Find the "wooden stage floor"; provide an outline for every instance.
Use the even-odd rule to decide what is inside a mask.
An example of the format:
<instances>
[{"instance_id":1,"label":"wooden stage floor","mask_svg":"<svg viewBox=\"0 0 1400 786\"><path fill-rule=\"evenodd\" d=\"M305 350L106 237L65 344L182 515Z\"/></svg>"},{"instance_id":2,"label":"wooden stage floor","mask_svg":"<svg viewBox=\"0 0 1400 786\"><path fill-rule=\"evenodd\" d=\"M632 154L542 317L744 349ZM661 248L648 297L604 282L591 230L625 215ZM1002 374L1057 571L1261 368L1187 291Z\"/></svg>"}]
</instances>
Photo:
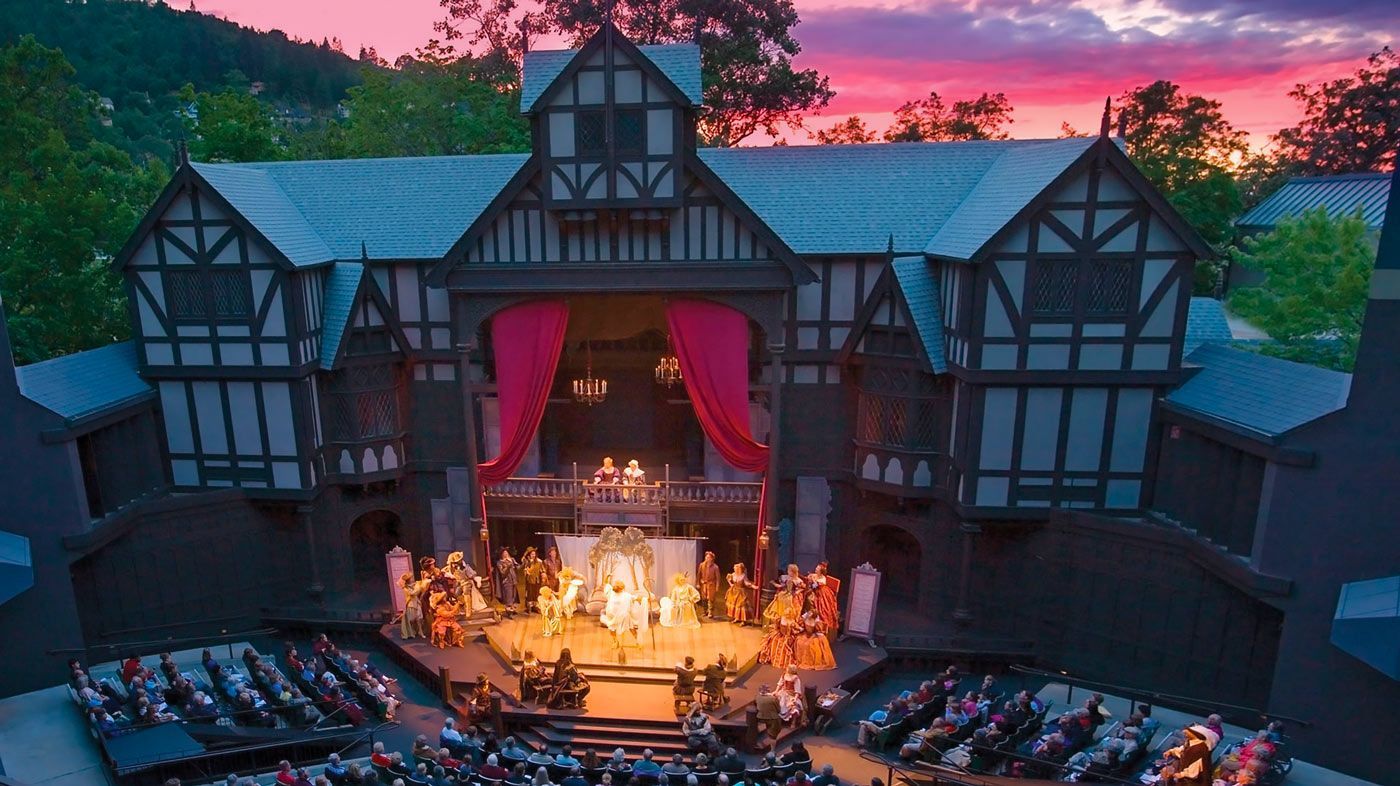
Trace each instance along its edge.
<instances>
[{"instance_id":1,"label":"wooden stage floor","mask_svg":"<svg viewBox=\"0 0 1400 786\"><path fill-rule=\"evenodd\" d=\"M732 668L743 672L754 665L763 637L762 629L755 627L743 627L720 621L706 621L698 628L688 629L653 626L639 637L639 646L624 648L621 663L611 640L611 635L596 616L580 614L565 622L561 635L543 637L541 618L537 615L521 615L484 628L488 643L513 665L518 665L525 651L531 651L544 663L554 663L563 647L570 649L574 661L587 672L623 670L649 672L663 672L665 681L670 682L673 676L673 667L687 656L693 656L700 667L713 662L721 652L734 663Z\"/></svg>"}]
</instances>

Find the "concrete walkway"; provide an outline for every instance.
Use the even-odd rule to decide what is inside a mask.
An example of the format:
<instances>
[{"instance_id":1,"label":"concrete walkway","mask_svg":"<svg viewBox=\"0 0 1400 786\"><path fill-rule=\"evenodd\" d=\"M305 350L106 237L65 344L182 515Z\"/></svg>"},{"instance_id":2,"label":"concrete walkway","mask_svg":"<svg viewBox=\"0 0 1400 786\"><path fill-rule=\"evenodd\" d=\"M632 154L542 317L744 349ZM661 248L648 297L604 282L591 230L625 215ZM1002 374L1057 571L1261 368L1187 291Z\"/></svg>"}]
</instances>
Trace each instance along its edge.
<instances>
[{"instance_id":1,"label":"concrete walkway","mask_svg":"<svg viewBox=\"0 0 1400 786\"><path fill-rule=\"evenodd\" d=\"M97 744L93 739L78 707L73 704L66 686L57 686L0 700L0 762L6 775L29 786L96 786L113 782L100 758Z\"/></svg>"}]
</instances>

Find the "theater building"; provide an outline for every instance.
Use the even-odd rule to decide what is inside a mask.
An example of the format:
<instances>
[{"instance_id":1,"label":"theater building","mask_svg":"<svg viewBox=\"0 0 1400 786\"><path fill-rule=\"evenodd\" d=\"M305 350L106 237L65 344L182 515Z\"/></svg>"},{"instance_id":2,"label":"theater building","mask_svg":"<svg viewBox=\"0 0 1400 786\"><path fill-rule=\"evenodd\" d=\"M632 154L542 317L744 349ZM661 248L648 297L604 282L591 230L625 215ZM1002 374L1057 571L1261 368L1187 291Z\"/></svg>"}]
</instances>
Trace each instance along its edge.
<instances>
[{"instance_id":1,"label":"theater building","mask_svg":"<svg viewBox=\"0 0 1400 786\"><path fill-rule=\"evenodd\" d=\"M530 154L215 165L184 161L114 264L126 284L133 340L0 374L0 401L7 416L4 529L28 541L33 585L0 606L0 625L26 627L38 638L0 679L7 692L61 681L61 651L259 625L265 609L377 606L385 601L384 552L398 544L417 555L463 550L483 565L486 549L540 542L537 535L621 523L705 538L722 562L751 561L762 539L764 568L829 559L837 576L867 560L882 571L885 607L922 625L902 632L911 646L937 651L952 635L1087 678L1286 713L1314 724L1297 732L1302 755L1325 764L1360 744L1332 714L1359 700L1392 709L1400 700L1396 679L1328 641L1341 584L1399 574L1394 495L1397 439L1383 405L1396 391L1390 288L1378 288L1355 378L1268 359L1192 337L1191 270L1210 250L1109 138L715 149L695 145L702 84L695 45L638 46L606 30L578 50L526 55L521 106L533 129ZM714 305L744 318L749 429L767 464L736 468L694 407L689 380L665 379L658 362L677 353L676 312L681 303ZM520 356L558 363L536 427L519 433L519 404L499 395ZM640 460L656 492L600 504L579 492L603 456ZM530 303L555 303L567 316L557 343L532 345L501 316ZM573 382L607 380L602 402L579 401ZM504 450L516 454L507 478L477 468ZM1365 452L1344 447L1356 428L1368 434ZM1344 687L1345 703L1325 702L1330 686ZM557 347L552 358L532 358L530 346Z\"/></svg>"}]
</instances>

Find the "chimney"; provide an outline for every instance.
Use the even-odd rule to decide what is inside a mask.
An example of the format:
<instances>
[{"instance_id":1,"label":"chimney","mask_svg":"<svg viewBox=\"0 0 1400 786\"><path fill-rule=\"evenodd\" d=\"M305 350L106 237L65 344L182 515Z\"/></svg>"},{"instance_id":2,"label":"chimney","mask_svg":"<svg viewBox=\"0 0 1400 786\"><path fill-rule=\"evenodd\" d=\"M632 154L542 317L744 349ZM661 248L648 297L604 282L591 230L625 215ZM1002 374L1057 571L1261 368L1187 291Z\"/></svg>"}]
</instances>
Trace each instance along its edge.
<instances>
[{"instance_id":1,"label":"chimney","mask_svg":"<svg viewBox=\"0 0 1400 786\"><path fill-rule=\"evenodd\" d=\"M1375 268L1371 277L1368 301L1359 342L1348 404L1348 410L1356 409L1363 417L1374 416L1377 424L1400 432L1400 421L1393 417L1394 405L1400 398L1400 167L1396 167L1391 177L1389 198L1379 244Z\"/></svg>"}]
</instances>

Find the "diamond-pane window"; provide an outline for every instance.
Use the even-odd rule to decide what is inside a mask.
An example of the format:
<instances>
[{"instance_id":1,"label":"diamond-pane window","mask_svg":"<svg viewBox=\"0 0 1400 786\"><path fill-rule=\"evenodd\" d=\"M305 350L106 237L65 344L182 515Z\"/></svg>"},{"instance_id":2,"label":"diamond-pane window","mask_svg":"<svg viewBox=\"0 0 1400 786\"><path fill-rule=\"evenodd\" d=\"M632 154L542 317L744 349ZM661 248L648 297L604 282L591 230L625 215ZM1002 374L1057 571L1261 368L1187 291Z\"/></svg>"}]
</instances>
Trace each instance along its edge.
<instances>
[{"instance_id":1,"label":"diamond-pane window","mask_svg":"<svg viewBox=\"0 0 1400 786\"><path fill-rule=\"evenodd\" d=\"M1077 263L1069 260L1040 260L1035 263L1035 271L1033 279L1033 312L1039 314L1071 314L1074 309L1075 292L1077 280Z\"/></svg>"},{"instance_id":2,"label":"diamond-pane window","mask_svg":"<svg viewBox=\"0 0 1400 786\"><path fill-rule=\"evenodd\" d=\"M579 155L586 156L604 155L606 151L606 124L605 113L600 110L577 111L575 118L576 144L576 150Z\"/></svg>"},{"instance_id":3,"label":"diamond-pane window","mask_svg":"<svg viewBox=\"0 0 1400 786\"><path fill-rule=\"evenodd\" d=\"M1126 314L1128 309L1133 267L1130 261L1102 260L1095 260L1089 263L1089 272L1086 299L1086 311L1091 314Z\"/></svg>"},{"instance_id":4,"label":"diamond-pane window","mask_svg":"<svg viewBox=\"0 0 1400 786\"><path fill-rule=\"evenodd\" d=\"M245 319L252 315L252 296L247 273L240 269L219 270L218 269L168 270L165 274L172 318L184 320L229 319Z\"/></svg>"},{"instance_id":5,"label":"diamond-pane window","mask_svg":"<svg viewBox=\"0 0 1400 786\"><path fill-rule=\"evenodd\" d=\"M392 365L349 366L330 376L327 387L331 408L331 441L352 442L392 435L400 429L397 392L399 376Z\"/></svg>"},{"instance_id":6,"label":"diamond-pane window","mask_svg":"<svg viewBox=\"0 0 1400 786\"><path fill-rule=\"evenodd\" d=\"M615 117L616 149L618 153L635 154L643 153L645 149L645 140L643 114L641 110L617 110Z\"/></svg>"},{"instance_id":7,"label":"diamond-pane window","mask_svg":"<svg viewBox=\"0 0 1400 786\"><path fill-rule=\"evenodd\" d=\"M252 298L248 276L241 270L209 270L208 276L216 318L246 318L252 315Z\"/></svg>"},{"instance_id":8,"label":"diamond-pane window","mask_svg":"<svg viewBox=\"0 0 1400 786\"><path fill-rule=\"evenodd\" d=\"M176 319L202 319L206 317L206 305L200 272L196 270L168 270L165 274L171 316Z\"/></svg>"}]
</instances>

